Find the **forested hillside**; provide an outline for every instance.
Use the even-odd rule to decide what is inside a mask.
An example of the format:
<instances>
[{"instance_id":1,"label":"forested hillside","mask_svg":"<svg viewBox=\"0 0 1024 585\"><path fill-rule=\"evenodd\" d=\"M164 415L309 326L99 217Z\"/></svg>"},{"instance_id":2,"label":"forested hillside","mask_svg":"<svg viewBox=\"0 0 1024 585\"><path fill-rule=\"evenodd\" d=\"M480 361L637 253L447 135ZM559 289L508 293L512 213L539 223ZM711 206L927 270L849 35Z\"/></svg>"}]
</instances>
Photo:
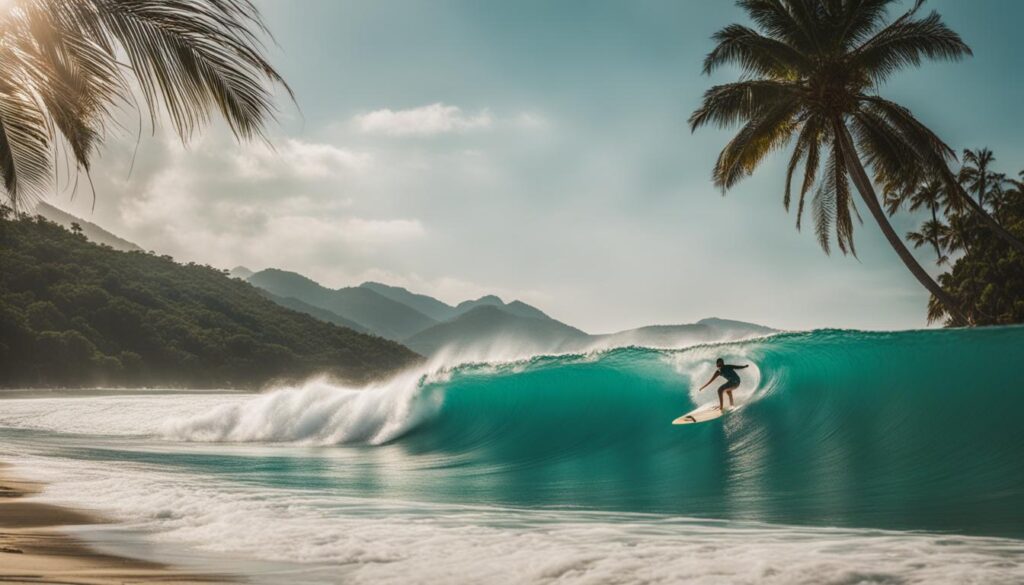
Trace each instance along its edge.
<instances>
[{"instance_id":1,"label":"forested hillside","mask_svg":"<svg viewBox=\"0 0 1024 585\"><path fill-rule=\"evenodd\" d=\"M322 372L351 380L371 379L415 362L419 356L399 344L328 323L274 304L251 285L208 266L175 263L170 257L137 252L122 252L93 243L41 217L13 219L8 208L0 222L0 386L88 386L101 385L217 387L257 387L275 379L295 379Z\"/></svg>"}]
</instances>

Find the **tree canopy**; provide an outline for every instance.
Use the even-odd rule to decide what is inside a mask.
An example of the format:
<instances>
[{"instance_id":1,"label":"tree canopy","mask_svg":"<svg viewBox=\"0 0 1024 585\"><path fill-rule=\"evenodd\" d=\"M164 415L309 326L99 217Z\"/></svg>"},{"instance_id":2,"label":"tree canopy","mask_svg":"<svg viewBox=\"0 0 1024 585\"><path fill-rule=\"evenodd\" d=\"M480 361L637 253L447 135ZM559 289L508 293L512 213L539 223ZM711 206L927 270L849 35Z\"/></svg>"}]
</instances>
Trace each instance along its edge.
<instances>
[{"instance_id":1,"label":"tree canopy","mask_svg":"<svg viewBox=\"0 0 1024 585\"><path fill-rule=\"evenodd\" d=\"M0 386L94 386L257 387L277 379L295 380L322 372L351 381L364 381L415 363L420 357L397 343L339 327L277 305L252 286L209 266L175 263L172 258L141 252L123 252L96 244L41 217L12 217L7 207L0 222L0 372Z\"/></svg>"}]
</instances>

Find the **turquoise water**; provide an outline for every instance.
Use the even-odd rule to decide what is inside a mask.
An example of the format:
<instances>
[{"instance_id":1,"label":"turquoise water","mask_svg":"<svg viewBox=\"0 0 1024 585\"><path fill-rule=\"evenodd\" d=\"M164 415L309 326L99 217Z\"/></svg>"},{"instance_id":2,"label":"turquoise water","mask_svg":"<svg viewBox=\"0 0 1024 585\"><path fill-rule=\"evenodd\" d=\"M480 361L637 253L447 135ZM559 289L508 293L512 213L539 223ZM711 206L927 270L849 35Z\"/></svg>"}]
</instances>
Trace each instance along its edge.
<instances>
[{"instance_id":1,"label":"turquoise water","mask_svg":"<svg viewBox=\"0 0 1024 585\"><path fill-rule=\"evenodd\" d=\"M384 566L431 576L439 546L472 578L511 581L523 550L578 561L565 580L598 580L596 553L609 575L637 575L623 546L662 551L661 564L695 561L687 570L723 575L719 557L702 548L719 541L725 551L741 541L760 572L708 581L813 582L824 566L841 568L837 580L871 565L900 582L947 580L958 574L951 566L986 566L984 582L1020 582L1024 562L1024 401L1024 327L875 333L828 330L677 350L624 348L584 355L549 356L412 373L368 389L350 389L319 381L258 396L220 393L97 393L25 397L12 394L0 402L0 455L53 482L47 497L101 508L154 534L154 538L232 555L308 565L309 581L388 581ZM718 357L754 366L742 371L741 410L709 423L672 427L670 420L714 397L714 387L697 395ZM930 556L925 564L890 566L889 552L903 548ZM252 534L273 525L290 539ZM677 572L638 580L669 583ZM343 578L322 566L346 566ZM492 557L490 566L469 561Z\"/></svg>"}]
</instances>

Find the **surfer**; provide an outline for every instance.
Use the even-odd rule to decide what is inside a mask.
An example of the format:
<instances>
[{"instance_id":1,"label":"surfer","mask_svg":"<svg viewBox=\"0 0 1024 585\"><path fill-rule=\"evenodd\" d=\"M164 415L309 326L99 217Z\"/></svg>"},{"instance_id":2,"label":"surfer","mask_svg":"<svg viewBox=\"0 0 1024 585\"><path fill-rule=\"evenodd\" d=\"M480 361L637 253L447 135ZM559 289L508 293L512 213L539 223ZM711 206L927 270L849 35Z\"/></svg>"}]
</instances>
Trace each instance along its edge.
<instances>
[{"instance_id":1,"label":"surfer","mask_svg":"<svg viewBox=\"0 0 1024 585\"><path fill-rule=\"evenodd\" d=\"M735 370L750 367L747 365L727 365L722 358L718 358L716 362L717 369L711 379L703 386L698 390L701 391L713 382L717 377L721 376L727 381L718 389L719 405L719 410L724 411L724 403L723 394L728 393L730 403L730 407L734 406L733 393L732 391L740 385L740 378Z\"/></svg>"}]
</instances>

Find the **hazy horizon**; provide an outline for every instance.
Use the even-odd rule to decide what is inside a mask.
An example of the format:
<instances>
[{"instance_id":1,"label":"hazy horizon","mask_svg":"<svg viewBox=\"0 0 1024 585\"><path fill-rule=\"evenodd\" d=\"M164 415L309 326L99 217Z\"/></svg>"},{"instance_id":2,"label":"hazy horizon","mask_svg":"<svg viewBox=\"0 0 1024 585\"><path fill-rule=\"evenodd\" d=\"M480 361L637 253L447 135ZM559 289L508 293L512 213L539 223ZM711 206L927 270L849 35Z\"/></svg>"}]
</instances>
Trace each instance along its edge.
<instances>
[{"instance_id":1,"label":"hazy horizon","mask_svg":"<svg viewBox=\"0 0 1024 585\"><path fill-rule=\"evenodd\" d=\"M730 134L710 130L691 135L685 121L708 86L736 78L735 70L704 78L700 66L716 29L745 18L730 2L696 7L670 1L617 4L527 2L484 7L471 2L308 2L301 9L267 0L258 2L277 41L269 56L296 91L299 110L280 96L280 124L271 127L268 145L235 145L221 124L183 150L167 127L144 133L130 174L138 120L132 119L95 164L96 204L81 185L73 201L66 190L47 201L157 253L221 267L276 268L298 272L333 288L380 280L453 303L489 293L534 304L554 317L590 332L606 332L659 323L685 323L715 316L788 329L830 328L893 329L925 327L926 293L908 273L870 221L857 229L859 258L824 255L809 232L798 233L781 203L785 157L780 155L723 199L710 182L711 165ZM1012 77L1024 48L1009 41L1024 5L1004 0L977 5L935 0L928 3L974 48L975 57L963 63L931 63L905 72L883 92L909 107L956 149L990 146L997 154L996 169L1015 175L1024 164L1016 111L1024 100L1024 83ZM910 230L917 220L903 215L894 221L899 232ZM934 270L930 252L920 250L921 261Z\"/></svg>"}]
</instances>

